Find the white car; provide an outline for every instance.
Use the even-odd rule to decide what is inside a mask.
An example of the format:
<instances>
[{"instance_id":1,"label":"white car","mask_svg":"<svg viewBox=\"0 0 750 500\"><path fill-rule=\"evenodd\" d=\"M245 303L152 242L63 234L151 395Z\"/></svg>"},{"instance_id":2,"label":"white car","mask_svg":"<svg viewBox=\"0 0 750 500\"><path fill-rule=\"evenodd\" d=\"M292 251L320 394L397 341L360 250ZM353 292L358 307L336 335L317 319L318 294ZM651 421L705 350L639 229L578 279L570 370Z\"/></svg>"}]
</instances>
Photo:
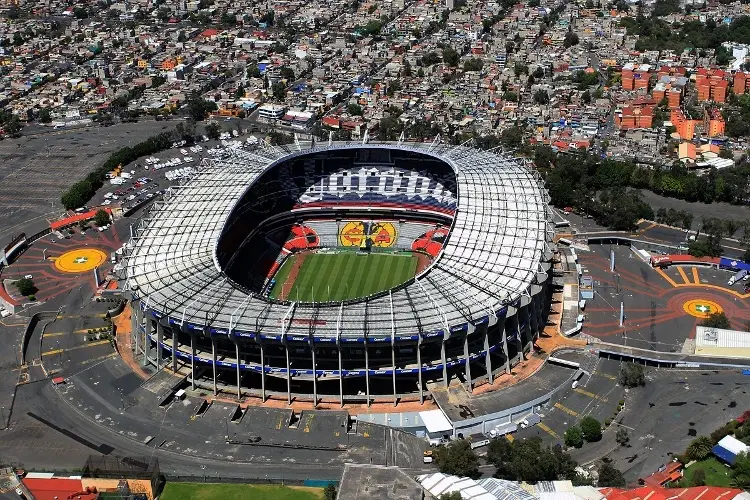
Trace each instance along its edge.
<instances>
[{"instance_id":1,"label":"white car","mask_svg":"<svg viewBox=\"0 0 750 500\"><path fill-rule=\"evenodd\" d=\"M29 274L30 275L26 275L25 274L24 279L28 279L29 280L33 279L33 275Z\"/></svg>"},{"instance_id":2,"label":"white car","mask_svg":"<svg viewBox=\"0 0 750 500\"><path fill-rule=\"evenodd\" d=\"M184 149L180 149L180 153L183 155L187 155L188 154L186 150Z\"/></svg>"},{"instance_id":3,"label":"white car","mask_svg":"<svg viewBox=\"0 0 750 500\"><path fill-rule=\"evenodd\" d=\"M101 204L104 206L110 205L112 202L112 200L108 199L106 200Z\"/></svg>"}]
</instances>

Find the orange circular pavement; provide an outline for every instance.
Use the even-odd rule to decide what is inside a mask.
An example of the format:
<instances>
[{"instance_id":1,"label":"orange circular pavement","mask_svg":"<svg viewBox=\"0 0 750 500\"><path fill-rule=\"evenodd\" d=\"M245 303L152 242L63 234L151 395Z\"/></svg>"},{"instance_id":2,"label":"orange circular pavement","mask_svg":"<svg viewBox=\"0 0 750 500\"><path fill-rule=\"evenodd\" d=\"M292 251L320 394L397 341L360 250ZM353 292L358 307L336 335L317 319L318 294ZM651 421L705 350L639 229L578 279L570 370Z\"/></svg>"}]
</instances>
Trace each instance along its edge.
<instances>
[{"instance_id":1,"label":"orange circular pavement","mask_svg":"<svg viewBox=\"0 0 750 500\"><path fill-rule=\"evenodd\" d=\"M692 316L703 319L707 318L712 314L723 312L723 308L718 303L711 300L697 299L693 299L685 302L683 305L683 310Z\"/></svg>"},{"instance_id":2,"label":"orange circular pavement","mask_svg":"<svg viewBox=\"0 0 750 500\"><path fill-rule=\"evenodd\" d=\"M104 251L98 249L88 248L81 248L66 252L54 260L54 265L57 270L67 273L80 273L92 270L106 261L107 255Z\"/></svg>"}]
</instances>

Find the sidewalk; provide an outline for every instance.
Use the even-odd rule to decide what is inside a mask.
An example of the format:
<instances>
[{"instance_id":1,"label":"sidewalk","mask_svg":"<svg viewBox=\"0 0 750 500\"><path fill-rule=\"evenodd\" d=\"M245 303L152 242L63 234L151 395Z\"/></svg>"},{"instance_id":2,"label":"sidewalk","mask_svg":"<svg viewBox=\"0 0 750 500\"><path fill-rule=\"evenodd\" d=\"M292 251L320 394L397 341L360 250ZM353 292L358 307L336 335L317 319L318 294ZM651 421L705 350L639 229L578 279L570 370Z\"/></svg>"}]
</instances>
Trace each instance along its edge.
<instances>
[{"instance_id":1,"label":"sidewalk","mask_svg":"<svg viewBox=\"0 0 750 500\"><path fill-rule=\"evenodd\" d=\"M131 308L130 303L127 303L122 312L118 315L111 318L116 330L116 338L117 350L121 358L131 369L137 375L144 380L152 376L146 372L135 359L131 345Z\"/></svg>"}]
</instances>

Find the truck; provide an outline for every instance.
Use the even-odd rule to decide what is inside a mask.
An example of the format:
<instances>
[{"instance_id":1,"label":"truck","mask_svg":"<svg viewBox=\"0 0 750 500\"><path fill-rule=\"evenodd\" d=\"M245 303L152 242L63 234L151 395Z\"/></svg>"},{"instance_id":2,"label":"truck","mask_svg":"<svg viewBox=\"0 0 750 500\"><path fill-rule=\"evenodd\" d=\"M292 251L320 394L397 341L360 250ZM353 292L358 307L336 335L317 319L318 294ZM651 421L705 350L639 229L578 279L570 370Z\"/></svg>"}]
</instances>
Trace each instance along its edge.
<instances>
[{"instance_id":1,"label":"truck","mask_svg":"<svg viewBox=\"0 0 750 500\"><path fill-rule=\"evenodd\" d=\"M541 417L535 413L531 413L519 422L519 426L524 429L537 424L541 422Z\"/></svg>"},{"instance_id":2,"label":"truck","mask_svg":"<svg viewBox=\"0 0 750 500\"><path fill-rule=\"evenodd\" d=\"M744 269L738 272L728 280L728 286L731 286L735 284L735 283L744 279L748 276L748 271Z\"/></svg>"}]
</instances>

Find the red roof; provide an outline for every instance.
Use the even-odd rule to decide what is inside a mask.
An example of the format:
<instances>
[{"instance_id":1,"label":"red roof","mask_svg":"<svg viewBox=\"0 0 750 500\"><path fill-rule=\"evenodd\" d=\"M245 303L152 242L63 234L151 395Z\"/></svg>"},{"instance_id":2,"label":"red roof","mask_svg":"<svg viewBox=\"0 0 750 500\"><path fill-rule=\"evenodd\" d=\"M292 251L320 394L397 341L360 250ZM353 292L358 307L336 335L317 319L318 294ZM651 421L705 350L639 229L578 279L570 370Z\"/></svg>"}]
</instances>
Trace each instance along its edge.
<instances>
[{"instance_id":1,"label":"red roof","mask_svg":"<svg viewBox=\"0 0 750 500\"><path fill-rule=\"evenodd\" d=\"M94 500L98 497L98 493L86 493L84 488L80 479L57 478L46 479L30 478L24 478L23 483L37 500L44 500L65 499L69 498L85 500Z\"/></svg>"},{"instance_id":2,"label":"red roof","mask_svg":"<svg viewBox=\"0 0 750 500\"><path fill-rule=\"evenodd\" d=\"M91 219L95 217L96 213L99 209L98 208L93 210L72 216L65 219L60 220L52 222L50 226L53 231L76 223L82 221ZM111 215L111 209L104 207L103 209Z\"/></svg>"},{"instance_id":3,"label":"red roof","mask_svg":"<svg viewBox=\"0 0 750 500\"><path fill-rule=\"evenodd\" d=\"M703 486L686 488L664 488L656 486L644 486L639 488L630 490L625 490L610 488L605 488L600 490L607 500L715 500L730 500L744 491L739 489Z\"/></svg>"}]
</instances>

